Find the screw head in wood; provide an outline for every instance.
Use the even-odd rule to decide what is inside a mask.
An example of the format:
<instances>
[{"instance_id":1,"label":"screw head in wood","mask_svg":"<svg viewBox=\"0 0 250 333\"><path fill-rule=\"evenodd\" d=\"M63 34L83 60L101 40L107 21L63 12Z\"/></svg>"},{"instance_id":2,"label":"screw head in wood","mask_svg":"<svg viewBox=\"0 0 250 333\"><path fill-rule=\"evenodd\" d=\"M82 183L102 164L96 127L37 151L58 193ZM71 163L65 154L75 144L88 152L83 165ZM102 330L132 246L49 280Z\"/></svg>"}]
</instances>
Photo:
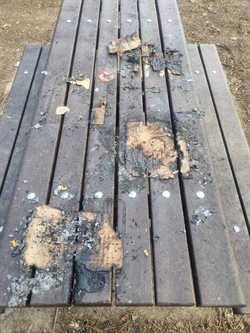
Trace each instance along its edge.
<instances>
[{"instance_id":1,"label":"screw head in wood","mask_svg":"<svg viewBox=\"0 0 250 333\"><path fill-rule=\"evenodd\" d=\"M196 192L196 197L200 199L203 199L205 196L204 192L200 191Z\"/></svg>"},{"instance_id":2,"label":"screw head in wood","mask_svg":"<svg viewBox=\"0 0 250 333\"><path fill-rule=\"evenodd\" d=\"M132 191L127 195L131 198L136 198L137 195L135 191Z\"/></svg>"},{"instance_id":3,"label":"screw head in wood","mask_svg":"<svg viewBox=\"0 0 250 333\"><path fill-rule=\"evenodd\" d=\"M171 195L169 191L163 191L162 194L163 197L166 198L170 198Z\"/></svg>"}]
</instances>

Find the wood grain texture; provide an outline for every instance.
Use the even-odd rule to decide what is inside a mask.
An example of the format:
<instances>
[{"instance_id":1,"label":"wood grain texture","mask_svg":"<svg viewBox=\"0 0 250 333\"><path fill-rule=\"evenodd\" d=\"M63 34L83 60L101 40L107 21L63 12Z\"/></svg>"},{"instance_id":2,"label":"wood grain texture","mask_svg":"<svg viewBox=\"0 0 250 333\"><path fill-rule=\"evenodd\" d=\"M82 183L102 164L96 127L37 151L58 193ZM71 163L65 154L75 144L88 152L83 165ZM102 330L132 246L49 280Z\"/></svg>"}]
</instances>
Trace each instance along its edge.
<instances>
[{"instance_id":1,"label":"wood grain texture","mask_svg":"<svg viewBox=\"0 0 250 333\"><path fill-rule=\"evenodd\" d=\"M153 280L153 275L151 258L150 229L150 224L148 210L148 185L147 174L140 178L139 184L137 178L130 175L123 164L126 142L121 142L127 137L126 132L127 123L130 121L145 121L145 115L143 110L141 78L139 73L135 75L133 64L129 63L128 58L124 55L120 60L120 73L119 112L119 174L118 197L118 214L117 221L118 229L123 243L124 253L124 263L122 269L117 272L116 281L116 305L150 305L154 303ZM137 3L134 1L121 0L121 38L134 33L139 33L139 23ZM129 197L129 192L136 192L136 197Z\"/></svg>"},{"instance_id":2,"label":"wood grain texture","mask_svg":"<svg viewBox=\"0 0 250 333\"><path fill-rule=\"evenodd\" d=\"M212 157L209 153L202 115L199 110L199 103L193 83L193 78L187 54L187 50L184 35L175 27L181 25L176 1L172 0L168 1L158 0L158 10L161 27L162 39L165 51L171 49L179 49L182 54L181 60L182 76L168 72L170 88L170 93L175 120L178 139L184 139L188 144L191 163L191 171L189 176L182 177L183 197L186 203L184 210L190 247L192 254L192 265L193 275L195 279L197 304L204 306L237 306L244 303L238 273L233 256L226 227L226 223L217 182L212 163ZM199 197L199 192L202 192L203 199Z\"/></svg>"},{"instance_id":3,"label":"wood grain texture","mask_svg":"<svg viewBox=\"0 0 250 333\"><path fill-rule=\"evenodd\" d=\"M97 36L97 32L99 19L100 1L96 1L94 5L92 1L88 0L84 2L79 19L79 24L76 47L74 53L71 76L82 75L90 80L90 84L89 89L76 85L70 85L67 100L67 107L71 110L64 115L63 126L60 135L60 145L58 151L54 175L53 179L51 195L49 201L50 206L59 208L67 214L71 214L73 218L79 210L80 206L82 182L88 129L88 122L91 105L91 98ZM72 291L73 269L74 251L68 251L60 271L62 283L57 283L57 288L51 287L45 292L32 295L31 304L36 306L50 304L67 305L70 301L70 296ZM66 191L69 195L68 199L63 198L60 194L55 193L59 185L66 187ZM88 54L83 58L84 51L88 49ZM91 19L91 24L86 21Z\"/></svg>"},{"instance_id":4,"label":"wood grain texture","mask_svg":"<svg viewBox=\"0 0 250 333\"><path fill-rule=\"evenodd\" d=\"M226 146L228 158L229 158L235 182L239 192L247 223L249 232L250 232L250 179L249 175L250 167L250 151L238 116L231 95L215 45L201 45L200 48L207 75L212 96L222 133L225 146Z\"/></svg>"},{"instance_id":5,"label":"wood grain texture","mask_svg":"<svg viewBox=\"0 0 250 333\"><path fill-rule=\"evenodd\" d=\"M161 180L150 177L150 200L152 216L154 259L156 299L158 305L174 304L191 305L195 303L192 278L189 258L182 204L181 199L178 175L175 175L175 179ZM171 119L165 75L161 76L159 71L157 72L148 67L144 59L144 76L145 98L147 122L158 122L165 126L173 138ZM156 10L155 5L155 1L140 0L139 4L141 35L142 43L153 43L158 50L162 53L161 43ZM164 190L170 192L170 199L163 196ZM175 167L177 171L177 162ZM150 18L151 22L147 22Z\"/></svg>"},{"instance_id":6,"label":"wood grain texture","mask_svg":"<svg viewBox=\"0 0 250 333\"><path fill-rule=\"evenodd\" d=\"M197 46L193 45L188 45L188 51L192 60L191 65L194 73L198 70L200 74L195 76L195 84L202 109L205 113L204 123L209 146L209 151L213 158L212 162L214 167L217 182L220 184L219 189L227 225L228 232L230 239L230 243L235 257L237 270L239 271L240 281L243 289L243 293L248 309L242 308L241 311L249 311L250 301L249 278L250 280L250 247L249 236L246 223L242 209L240 199L238 195L236 186L234 184L234 179L221 132L209 87L206 77L205 69L203 67L201 58ZM203 53L209 52L209 57L214 57L214 64L218 61L215 48L208 48L203 50ZM227 110L227 117L234 121L235 110L231 108ZM220 92L227 90L226 83L224 80L220 80ZM235 232L234 227L239 227L240 233ZM231 134L233 137L234 130Z\"/></svg>"},{"instance_id":7,"label":"wood grain texture","mask_svg":"<svg viewBox=\"0 0 250 333\"><path fill-rule=\"evenodd\" d=\"M95 76L92 108L91 112L85 170L85 175L83 181L83 189L82 208L83 212L91 212L95 214L101 214L102 218L100 222L103 226L106 217L111 228L113 227L113 209L114 195L115 149L116 117L116 99L117 77L117 56L110 56L108 50L107 46L112 39L116 39L118 35L118 0L106 0L102 2L102 10L100 18L99 36L98 43L98 51L95 66ZM104 283L103 288L96 292L90 293L83 291L75 295L74 300L77 304L111 304L112 284L112 266L110 269L100 270L97 269L99 276L103 278ZM103 100L105 104L104 124L96 125L94 120L96 108L99 107ZM95 258L93 255L88 258L80 254L76 256L76 265L88 267ZM103 82L99 80L99 73L106 69L115 74L114 80L108 82ZM76 284L76 290L81 291L80 286L81 282L79 277ZM99 192L102 193L102 198L97 198L95 194ZM106 247L110 246L107 242ZM90 269L89 274L92 274Z\"/></svg>"},{"instance_id":8,"label":"wood grain texture","mask_svg":"<svg viewBox=\"0 0 250 333\"><path fill-rule=\"evenodd\" d=\"M0 195L1 195L3 184L4 186L5 175L7 171L18 134L19 128L21 125L27 102L35 73L41 50L41 46L27 46L25 49L17 71L15 79L5 109L0 121L0 157L1 155L0 164Z\"/></svg>"},{"instance_id":9,"label":"wood grain texture","mask_svg":"<svg viewBox=\"0 0 250 333\"><path fill-rule=\"evenodd\" d=\"M6 292L7 288L13 285L14 279L17 279L17 284L21 284L21 281L27 274L20 263L20 256L11 256L10 243L9 234L15 234L15 228L20 229L20 221L29 215L29 211L34 209L34 203L27 199L27 193L33 192L38 200L38 205L46 203L49 189L51 172L54 162L54 155L56 151L60 121L61 116L55 114L56 107L64 104L66 89L66 85L62 78L69 75L68 71L71 65L71 59L74 48L74 37L77 31L79 13L81 8L81 1L77 0L72 1L64 1L62 6L61 13L56 28L50 51L49 58L46 69L48 73L43 82L40 92L37 106L26 148L20 169L8 215L6 221L5 233L0 245L0 251L5 254L0 261L1 266L5 268L0 272L5 276L9 275L10 279L2 278L0 289L0 304L6 306L11 300L11 292ZM24 305L27 300L27 296L25 292L17 301L19 305ZM38 130L33 126L40 122L43 126ZM60 61L58 61L58 55L64 54ZM65 292L64 296L67 300L69 295ZM72 19L69 24L66 19Z\"/></svg>"}]
</instances>

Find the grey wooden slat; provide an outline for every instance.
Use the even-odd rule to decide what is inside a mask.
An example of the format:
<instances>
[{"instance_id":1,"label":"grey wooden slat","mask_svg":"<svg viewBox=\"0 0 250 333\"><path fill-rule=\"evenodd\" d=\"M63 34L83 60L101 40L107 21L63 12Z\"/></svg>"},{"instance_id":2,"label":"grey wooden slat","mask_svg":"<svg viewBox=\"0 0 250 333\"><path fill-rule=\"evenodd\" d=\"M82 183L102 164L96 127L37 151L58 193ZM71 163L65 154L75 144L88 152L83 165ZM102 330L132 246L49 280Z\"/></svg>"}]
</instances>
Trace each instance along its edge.
<instances>
[{"instance_id":1,"label":"grey wooden slat","mask_svg":"<svg viewBox=\"0 0 250 333\"><path fill-rule=\"evenodd\" d=\"M25 108L22 120L16 141L8 170L4 184L1 194L0 201L0 226L3 226L8 212L8 208L10 204L15 185L26 144L27 139L36 106L38 93L44 76L41 72L44 71L46 64L48 56L49 46L42 47L41 53L32 85L30 91L26 91L28 99ZM33 58L30 59L30 55L32 55L32 52L28 53L24 52L23 58L27 57L27 59L22 59L21 62L26 61L32 63ZM34 49L40 51L41 46L28 46L28 50ZM16 98L18 96L12 96ZM4 126L4 120L3 123Z\"/></svg>"},{"instance_id":2,"label":"grey wooden slat","mask_svg":"<svg viewBox=\"0 0 250 333\"><path fill-rule=\"evenodd\" d=\"M78 23L78 18L81 7L81 0L65 0L62 5L60 16L58 20L50 51L49 58L46 69L48 73L43 82L40 93L35 115L33 121L33 126L42 120L42 127L38 130L33 127L30 132L25 153L20 169L8 215L6 221L4 235L1 240L0 247L0 252L3 254L0 259L1 271L0 300L0 306L6 307L10 302L12 298L11 292L7 292L7 288L11 288L15 279L17 284L21 286L21 280L25 278L29 273L25 272L20 261L20 255L15 256L11 256L10 241L8 235L15 234L15 229L20 227L20 221L29 215L29 211L34 209L36 205L39 205L46 203L51 172L54 162L54 154L56 150L61 116L57 116L55 113L56 108L64 104L66 89L66 85L63 80L64 76L68 76L71 63L71 57L75 47L74 38L77 31ZM27 192L33 192L40 201L36 204L32 203L27 200ZM16 302L19 305L24 305L27 300L27 296L25 292ZM67 293L64 294L65 298L67 298ZM57 60L61 57L60 61Z\"/></svg>"},{"instance_id":3,"label":"grey wooden slat","mask_svg":"<svg viewBox=\"0 0 250 333\"><path fill-rule=\"evenodd\" d=\"M150 230L150 224L148 212L148 197L147 175L140 179L140 184L138 187L138 177L130 176L130 179L124 179L126 169L122 164L122 158L124 151L125 142L121 142L122 138L126 138L126 129L128 121L145 121L145 115L143 111L141 79L139 75L134 75L133 67L126 57L124 54L120 59L120 71L119 122L119 138L120 138L119 151L120 161L119 166L118 205L118 214L117 223L119 232L123 243L124 259L122 270L117 271L116 280L116 305L149 305L154 303L153 281L153 277L151 257ZM136 32L139 33L139 28L137 2L130 0L121 0L121 38ZM128 195L131 190L136 192L136 198L130 198ZM145 256L144 252L145 250L149 252L149 256ZM127 89L130 85L134 89Z\"/></svg>"},{"instance_id":4,"label":"grey wooden slat","mask_svg":"<svg viewBox=\"0 0 250 333\"><path fill-rule=\"evenodd\" d=\"M248 306L235 311L245 313L249 313L250 301L250 291L249 287L250 273L250 248L249 235L236 188L234 184L234 179L221 133L220 128L214 107L208 84L206 77L205 69L203 69L202 62L197 46L193 45L188 45L188 51L192 60L191 65L194 73L198 70L200 75L195 75L195 83L202 109L206 111L204 122L209 145L209 150L213 158L213 163L215 170L217 180L220 185L221 198L228 228L231 244L236 261L236 265L240 275L240 281L242 285L244 297ZM202 51L211 59L211 63L219 65L215 47L208 47ZM217 80L220 80L220 92L222 97L224 90L228 92L225 78L220 76ZM234 108L227 109L227 115L233 122L235 116L238 121ZM235 225L241 229L239 233L234 231ZM235 130L230 133L231 137ZM230 117L232 113L233 119Z\"/></svg>"},{"instance_id":5,"label":"grey wooden slat","mask_svg":"<svg viewBox=\"0 0 250 333\"><path fill-rule=\"evenodd\" d=\"M229 241L229 237L226 228L226 223L216 178L211 161L212 157L209 153L207 140L204 129L204 123L202 119L202 114L199 110L199 104L193 84L191 71L184 37L181 27L175 27L181 24L177 4L174 0L167 1L157 0L158 10L161 24L162 38L164 49L178 49L181 53L182 76L175 75L169 72L168 74L171 93L172 108L176 119L177 138L182 138L187 142L191 161L191 171L189 177L182 177L183 193L186 203L186 210L185 208L187 231L191 249L193 275L195 279L197 303L203 306L234 306L245 305L238 274ZM200 191L206 196L202 199L196 194Z\"/></svg>"},{"instance_id":6,"label":"grey wooden slat","mask_svg":"<svg viewBox=\"0 0 250 333\"><path fill-rule=\"evenodd\" d=\"M209 83L221 129L229 158L244 209L245 213L245 217L250 231L250 179L249 175L250 169L250 150L234 105L232 98L219 58L215 45L202 45L200 46L202 57L204 62Z\"/></svg>"},{"instance_id":7,"label":"grey wooden slat","mask_svg":"<svg viewBox=\"0 0 250 333\"><path fill-rule=\"evenodd\" d=\"M72 76L80 74L87 77L90 81L90 86L88 90L81 86L71 85L69 91L67 102L70 112L65 114L60 143L53 180L51 196L49 202L50 206L58 208L67 213L76 213L79 209L79 203L81 199L81 186L85 155L88 127L89 114L91 105L91 100L93 76L96 47L98 24L99 20L100 0L94 3L90 0L85 0L83 5L77 40L72 69ZM66 304L70 301L70 297L72 281L74 251L70 250L65 258L60 271L62 278L62 283L58 284L56 290L53 286L46 291L32 295L31 304L35 306L55 304L60 305ZM60 184L67 186L69 193L75 196L70 199L63 199L58 195L54 195L54 192Z\"/></svg>"},{"instance_id":8,"label":"grey wooden slat","mask_svg":"<svg viewBox=\"0 0 250 333\"><path fill-rule=\"evenodd\" d=\"M95 72L95 83L91 118L88 139L88 143L85 173L83 187L82 211L87 212L108 214L110 226L113 226L114 190L115 154L116 116L117 60L117 56L111 56L108 51L107 45L114 39L118 38L118 0L104 0L102 3L102 10L100 20L98 50ZM105 282L104 287L95 292L89 293L81 289L79 281L76 281L76 290L74 300L78 304L111 304L112 286L112 268L106 271L98 270L99 275ZM95 109L100 107L100 100L105 100L106 104L106 108L103 125L95 125ZM98 80L98 74L106 68L116 74L113 81L105 83ZM76 265L81 266L85 265L86 269L90 269L89 273L94 274L89 267L90 262L80 255L76 255ZM102 198L95 198L96 192L102 192Z\"/></svg>"},{"instance_id":9,"label":"grey wooden slat","mask_svg":"<svg viewBox=\"0 0 250 333\"><path fill-rule=\"evenodd\" d=\"M19 66L16 75L10 94L8 101L3 114L0 120L0 192L0 196L4 183L5 176L18 133L19 128L25 108L30 89L33 81L34 74L42 47L27 46L25 49Z\"/></svg>"},{"instance_id":10,"label":"grey wooden slat","mask_svg":"<svg viewBox=\"0 0 250 333\"><path fill-rule=\"evenodd\" d=\"M154 243L154 255L156 300L159 305L173 304L177 305L192 305L195 303L192 278L185 229L185 225L182 207L178 175L174 179L162 180L150 178L150 193L152 216L153 237L156 241ZM159 72L155 72L144 63L144 74L145 96L147 122L160 123L168 128L170 133L172 133L171 118L168 99L165 75L160 77ZM142 43L153 43L157 49L161 51L161 44L157 16L154 0L139 0L141 35ZM164 198L162 194L165 190L170 192L170 198Z\"/></svg>"}]
</instances>

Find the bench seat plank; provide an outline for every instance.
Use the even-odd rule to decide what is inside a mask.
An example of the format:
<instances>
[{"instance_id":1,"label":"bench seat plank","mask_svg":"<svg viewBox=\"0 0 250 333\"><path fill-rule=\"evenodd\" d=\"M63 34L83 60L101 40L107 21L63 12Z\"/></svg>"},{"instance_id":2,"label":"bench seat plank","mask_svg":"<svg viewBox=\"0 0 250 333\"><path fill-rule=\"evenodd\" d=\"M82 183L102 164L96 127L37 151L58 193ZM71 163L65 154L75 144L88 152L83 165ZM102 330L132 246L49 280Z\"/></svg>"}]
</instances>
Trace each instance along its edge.
<instances>
[{"instance_id":1,"label":"bench seat plank","mask_svg":"<svg viewBox=\"0 0 250 333\"><path fill-rule=\"evenodd\" d=\"M72 55L75 47L75 41L74 37L77 33L78 19L81 8L81 0L66 1L62 3L61 13L59 17L50 50L49 58L46 69L48 74L44 79L40 92L39 99L28 140L26 149L16 184L13 198L5 224L6 226L5 232L0 244L0 252L7 254L0 259L0 266L8 268L8 273L4 270L0 272L5 276L9 273L10 279L1 278L2 282L0 286L0 306L7 307L12 298L12 292L6 293L7 288L12 289L13 281L22 284L20 281L31 278L33 273L24 269L23 264L20 264L20 259L19 255L12 257L10 249L10 240L8 235L13 234L16 228L20 228L20 221L29 215L36 205L41 205L47 203L48 196L50 191L50 178L54 163L54 157L57 147L59 130L62 116L58 116L55 111L58 106L64 105L66 91L67 87L64 81L64 75L68 76L70 71ZM15 300L18 305L25 305L29 299L29 294L25 293L20 293L20 298ZM28 192L35 193L36 199L40 201L36 204L28 200L27 196ZM68 290L60 297L63 297L68 300ZM38 130L33 126L39 123L43 126ZM59 62L58 57L62 54L64 55Z\"/></svg>"},{"instance_id":2,"label":"bench seat plank","mask_svg":"<svg viewBox=\"0 0 250 333\"><path fill-rule=\"evenodd\" d=\"M211 65L218 67L218 60L217 53L215 48L201 45L202 54L200 56L197 46L189 44L188 49L190 57L192 60L191 64L194 76L194 81L201 105L201 109L205 111L204 123L209 146L209 151L213 159L213 164L220 192L220 196L222 203L226 220L231 247L235 257L237 270L239 271L241 286L242 284L244 298L248 307L236 310L245 313L249 312L250 300L250 291L249 287L250 273L250 244L247 226L242 209L240 199L237 192L237 187L233 186L234 182L234 178L228 158L216 113L209 87L209 82L207 82L206 73L212 69L206 68L206 61L203 68L202 62L205 52L209 56ZM227 108L227 117L234 123L236 115L234 108ZM224 77L219 79L220 85L220 92L228 91ZM218 100L217 109L218 113L223 112L220 107L225 105ZM239 227L240 233L234 231L234 227ZM250 157L245 150L244 158ZM238 137L242 132L236 132ZM242 143L244 148L244 139ZM197 70L200 74L196 74ZM237 120L235 125L238 125ZM233 154L234 152L229 151Z\"/></svg>"},{"instance_id":3,"label":"bench seat plank","mask_svg":"<svg viewBox=\"0 0 250 333\"><path fill-rule=\"evenodd\" d=\"M72 60L72 68L70 76L82 75L90 80L89 89L86 89L81 86L71 84L69 90L66 103L70 110L64 117L60 137L60 143L57 156L51 194L48 202L50 206L58 208L68 214L72 214L72 216L79 211L81 198L82 184L86 145L88 132L88 125L89 115L91 108L91 99L97 37L97 33L99 21L100 1L96 1L94 6L92 0L85 0L79 18L79 26L77 34L77 41ZM74 276L74 251L67 251L67 255L60 270L61 279L61 283L57 283L57 288L52 287L45 291L32 295L30 305L37 306L53 304L62 305L66 305L71 302L74 292L72 288ZM55 195L57 187L61 185L68 187L68 192L74 196L70 199L65 200L59 195ZM83 56L86 49L90 51L84 58ZM91 19L91 24L87 21Z\"/></svg>"},{"instance_id":4,"label":"bench seat plank","mask_svg":"<svg viewBox=\"0 0 250 333\"><path fill-rule=\"evenodd\" d=\"M231 251L221 201L209 151L202 118L199 114L199 102L193 85L191 69L187 54L187 49L184 36L176 27L181 25L176 1L172 0L167 1L157 0L164 50L179 50L183 75L175 75L169 71L168 75L170 87L170 96L172 103L172 111L176 118L175 122L177 139L183 138L188 144L191 163L190 175L181 177L182 194L185 204L183 208L186 220L187 232L192 263L192 268L196 292L196 298L198 305L207 306L235 306L244 305L244 300L236 266Z\"/></svg>"},{"instance_id":5,"label":"bench seat plank","mask_svg":"<svg viewBox=\"0 0 250 333\"><path fill-rule=\"evenodd\" d=\"M117 272L116 279L116 305L152 305L154 302L153 279L151 247L150 238L150 225L148 209L148 180L146 175L138 181L138 177L127 175L128 171L123 166L126 142L122 142L122 138L126 138L127 124L132 121L140 121L145 122L145 117L142 100L142 87L140 75L134 75L134 66L130 63L125 53L120 58L120 71L119 112L119 136L120 140L119 147L119 163L118 210L117 223L119 232L123 243L124 259L122 269ZM139 33L139 21L137 3L132 0L121 0L121 37L129 36L134 33ZM130 195L131 192L137 195L134 197ZM128 86L133 86L133 89L129 89ZM123 176L122 172L126 172Z\"/></svg>"},{"instance_id":6,"label":"bench seat plank","mask_svg":"<svg viewBox=\"0 0 250 333\"><path fill-rule=\"evenodd\" d=\"M174 179L162 180L150 177L150 197L152 217L154 260L156 301L158 305L194 305L195 302L188 248L185 231L185 224L184 220L178 175ZM150 69L144 61L144 87L147 122L157 122L167 127L173 137L171 119L165 75L160 77L159 72L155 72ZM142 43L153 43L157 49L161 51L161 43L155 5L155 1L151 0L139 0L141 36ZM164 191L169 191L170 198L163 197ZM147 22L150 18L151 22ZM157 94L155 90L160 92Z\"/></svg>"},{"instance_id":7,"label":"bench seat plank","mask_svg":"<svg viewBox=\"0 0 250 333\"><path fill-rule=\"evenodd\" d=\"M5 176L8 171L8 167L18 134L19 129L22 123L22 119L25 111L27 102L32 85L41 50L41 46L30 46L26 47L18 68L14 82L3 114L0 120L0 157L1 155L0 164L0 196L4 184Z\"/></svg>"},{"instance_id":8,"label":"bench seat plank","mask_svg":"<svg viewBox=\"0 0 250 333\"><path fill-rule=\"evenodd\" d=\"M223 137L224 143L227 151L227 155L230 162L235 181L239 194L249 231L250 233L250 179L249 175L250 165L250 150L243 131L240 121L233 103L232 97L223 71L215 45L200 45L201 54L204 63L213 100L216 110Z\"/></svg>"},{"instance_id":9,"label":"bench seat plank","mask_svg":"<svg viewBox=\"0 0 250 333\"><path fill-rule=\"evenodd\" d=\"M83 181L82 211L97 214L102 214L102 223L104 223L104 214L108 214L110 227L113 227L114 205L114 180L115 164L114 155L116 128L116 106L117 76L110 82L101 82L98 78L99 73L105 69L117 74L117 57L109 55L107 46L111 40L118 37L118 0L104 0L102 3L102 9L100 17L100 21L98 43L98 50L95 65L95 74L92 107L89 123L88 144L86 156L86 162ZM80 277L76 282L76 289L79 293L75 293L74 302L79 305L94 304L100 304L111 305L112 299L112 266L110 269L102 270L98 269L99 278L105 281L104 286L99 290L89 293L81 289ZM96 110L102 102L106 103L103 124L95 124ZM91 263L86 257L81 258L81 255L77 255L75 260L77 265L81 268L82 275ZM96 198L95 193L102 192L102 198ZM96 270L94 273L89 269L88 274L95 274Z\"/></svg>"},{"instance_id":10,"label":"bench seat plank","mask_svg":"<svg viewBox=\"0 0 250 333\"><path fill-rule=\"evenodd\" d=\"M0 133L4 133L5 130L9 132L16 132L16 136L17 136L14 147L12 149L12 154L8 170L1 190L0 199L0 226L3 226L8 212L8 208L11 202L14 189L20 166L25 149L27 140L35 110L37 101L37 97L39 92L44 75L42 72L44 71L48 57L49 46L42 47L30 45L26 47L21 60L21 64L25 63L31 65L36 58L37 54L39 55L38 60L38 64L35 68L35 75L32 74L34 77L31 88L28 84L26 94L26 99L27 99L21 123L19 124L18 128L13 127L11 122L11 130L5 120L8 114L8 110L12 112L9 103L5 110L5 116L2 120L1 125L4 129L0 128ZM26 66L19 71L18 72L12 90L13 99L11 95L10 100L17 98L19 95L20 90L16 89L19 76L20 74L23 78L23 70L28 67ZM22 110L21 106L22 102L21 97L17 103L17 109ZM0 148L1 151L0 156L4 158L2 148ZM5 140L2 140L0 144L5 146ZM25 96L25 93L21 89L21 93ZM34 54L35 49L37 52ZM16 109L16 113L18 113Z\"/></svg>"}]
</instances>

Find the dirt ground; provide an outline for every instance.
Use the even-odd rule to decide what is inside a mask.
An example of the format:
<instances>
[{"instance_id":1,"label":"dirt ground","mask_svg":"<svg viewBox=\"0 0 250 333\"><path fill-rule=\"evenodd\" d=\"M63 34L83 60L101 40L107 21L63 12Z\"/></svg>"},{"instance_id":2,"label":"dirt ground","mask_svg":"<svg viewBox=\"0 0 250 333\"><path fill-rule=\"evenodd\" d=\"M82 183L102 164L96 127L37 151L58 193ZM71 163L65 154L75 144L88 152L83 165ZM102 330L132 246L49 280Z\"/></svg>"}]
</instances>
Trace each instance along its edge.
<instances>
[{"instance_id":1,"label":"dirt ground","mask_svg":"<svg viewBox=\"0 0 250 333\"><path fill-rule=\"evenodd\" d=\"M149 311L141 308L129 309L125 308L119 309L82 309L78 308L62 309L29 309L7 310L5 314L0 315L0 333L35 332L126 332L188 332L192 333L209 332L250 332L250 316L233 316L232 311L224 309L208 309L176 308L158 309L156 314L154 309ZM179 0L180 9L188 42L193 43L216 43L228 78L231 90L235 98L238 112L249 143L250 143L249 113L250 109L250 82L249 78L250 70L250 43L250 0ZM0 105L0 114L6 100L13 79L17 64L20 59L24 46L30 43L46 43L50 42L61 0L0 0Z\"/></svg>"}]
</instances>

